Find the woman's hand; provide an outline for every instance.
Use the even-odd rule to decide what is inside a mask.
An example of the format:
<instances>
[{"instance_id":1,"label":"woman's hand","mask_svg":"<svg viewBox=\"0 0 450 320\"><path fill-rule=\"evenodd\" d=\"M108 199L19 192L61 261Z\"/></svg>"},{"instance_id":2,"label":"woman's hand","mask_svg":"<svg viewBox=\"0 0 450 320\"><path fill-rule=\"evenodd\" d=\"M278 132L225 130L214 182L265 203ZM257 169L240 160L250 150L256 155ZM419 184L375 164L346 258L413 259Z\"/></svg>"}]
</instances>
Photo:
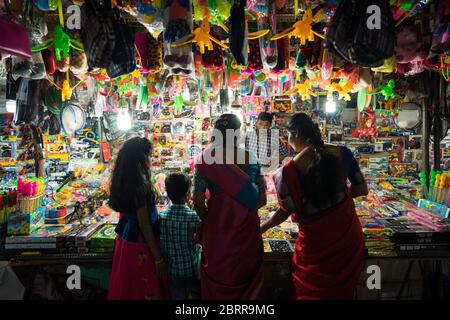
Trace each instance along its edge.
<instances>
[{"instance_id":1,"label":"woman's hand","mask_svg":"<svg viewBox=\"0 0 450 320\"><path fill-rule=\"evenodd\" d=\"M265 223L261 224L260 229L261 227L261 234L263 234L267 232L271 227L270 226L266 221Z\"/></svg>"},{"instance_id":2,"label":"woman's hand","mask_svg":"<svg viewBox=\"0 0 450 320\"><path fill-rule=\"evenodd\" d=\"M164 260L164 259L161 258L159 261L155 261L155 266L156 274L158 278L163 279L167 274L167 266Z\"/></svg>"}]
</instances>

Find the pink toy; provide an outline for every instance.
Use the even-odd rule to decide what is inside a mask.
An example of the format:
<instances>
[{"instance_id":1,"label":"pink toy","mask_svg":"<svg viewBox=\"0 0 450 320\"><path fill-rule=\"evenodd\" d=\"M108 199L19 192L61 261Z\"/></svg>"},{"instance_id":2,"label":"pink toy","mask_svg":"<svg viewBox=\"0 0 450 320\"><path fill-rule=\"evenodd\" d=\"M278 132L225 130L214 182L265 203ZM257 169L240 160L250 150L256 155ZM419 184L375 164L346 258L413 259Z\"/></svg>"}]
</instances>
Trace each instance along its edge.
<instances>
[{"instance_id":1,"label":"pink toy","mask_svg":"<svg viewBox=\"0 0 450 320\"><path fill-rule=\"evenodd\" d=\"M426 52L423 50L423 46L421 40L421 36L419 31L417 27L413 26L409 26L400 31L397 35L397 41L395 49L395 56L397 63L407 63L424 60L427 56Z\"/></svg>"}]
</instances>

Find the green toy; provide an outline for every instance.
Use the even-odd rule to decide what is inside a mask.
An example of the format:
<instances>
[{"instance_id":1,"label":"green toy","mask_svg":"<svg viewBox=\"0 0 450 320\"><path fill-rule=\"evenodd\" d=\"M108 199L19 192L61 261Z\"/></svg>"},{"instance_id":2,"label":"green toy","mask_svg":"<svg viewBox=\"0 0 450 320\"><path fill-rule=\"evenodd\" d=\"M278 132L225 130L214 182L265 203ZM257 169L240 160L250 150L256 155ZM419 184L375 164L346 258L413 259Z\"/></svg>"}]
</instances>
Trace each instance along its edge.
<instances>
[{"instance_id":1,"label":"green toy","mask_svg":"<svg viewBox=\"0 0 450 320\"><path fill-rule=\"evenodd\" d=\"M427 177L426 173L422 171L422 172L419 173L419 177L423 188L424 194L424 199L427 199L428 197Z\"/></svg>"},{"instance_id":2,"label":"green toy","mask_svg":"<svg viewBox=\"0 0 450 320\"><path fill-rule=\"evenodd\" d=\"M183 95L179 95L175 97L174 96L173 100L167 103L166 106L174 106L174 114L177 115L181 114L183 111L183 106L193 107L197 104L195 102L185 101L182 96Z\"/></svg>"},{"instance_id":3,"label":"green toy","mask_svg":"<svg viewBox=\"0 0 450 320\"><path fill-rule=\"evenodd\" d=\"M430 177L429 192L428 199L431 200L433 199L434 188L436 177L436 175L439 173L436 171L432 170L430 173Z\"/></svg>"},{"instance_id":4,"label":"green toy","mask_svg":"<svg viewBox=\"0 0 450 320\"><path fill-rule=\"evenodd\" d=\"M379 89L374 91L369 92L369 94L374 94L381 93L384 97L385 100L388 100L396 97L396 95L394 91L395 85L395 81L391 79L386 85L380 85Z\"/></svg>"},{"instance_id":5,"label":"green toy","mask_svg":"<svg viewBox=\"0 0 450 320\"><path fill-rule=\"evenodd\" d=\"M389 100L391 98L395 98L396 95L393 90L394 90L395 86L395 82L394 80L390 80L387 85L382 85L380 86L380 90L385 100Z\"/></svg>"},{"instance_id":6,"label":"green toy","mask_svg":"<svg viewBox=\"0 0 450 320\"><path fill-rule=\"evenodd\" d=\"M53 45L56 60L59 61L63 58L68 58L69 54L70 46L76 50L80 51L84 51L83 46L81 43L71 38L64 31L62 25L56 25L54 29L54 38L49 40L45 43L41 45L36 46L32 48L32 52L38 52L46 49Z\"/></svg>"}]
</instances>

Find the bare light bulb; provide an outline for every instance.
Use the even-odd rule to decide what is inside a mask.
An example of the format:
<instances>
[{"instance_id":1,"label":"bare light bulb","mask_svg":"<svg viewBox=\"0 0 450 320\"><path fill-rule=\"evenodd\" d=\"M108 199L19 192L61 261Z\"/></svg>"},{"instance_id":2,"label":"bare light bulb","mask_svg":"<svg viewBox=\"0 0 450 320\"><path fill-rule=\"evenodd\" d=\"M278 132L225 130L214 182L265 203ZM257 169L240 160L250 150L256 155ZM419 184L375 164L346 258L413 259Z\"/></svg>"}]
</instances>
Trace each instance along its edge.
<instances>
[{"instance_id":1,"label":"bare light bulb","mask_svg":"<svg viewBox=\"0 0 450 320\"><path fill-rule=\"evenodd\" d=\"M332 113L336 112L336 102L333 100L328 100L326 103L325 108L325 112L328 113Z\"/></svg>"},{"instance_id":2,"label":"bare light bulb","mask_svg":"<svg viewBox=\"0 0 450 320\"><path fill-rule=\"evenodd\" d=\"M7 100L6 103L6 111L9 113L15 113L16 109L16 101L14 100Z\"/></svg>"},{"instance_id":3,"label":"bare light bulb","mask_svg":"<svg viewBox=\"0 0 450 320\"><path fill-rule=\"evenodd\" d=\"M128 109L120 109L117 115L117 128L121 131L126 131L131 129L131 117Z\"/></svg>"}]
</instances>

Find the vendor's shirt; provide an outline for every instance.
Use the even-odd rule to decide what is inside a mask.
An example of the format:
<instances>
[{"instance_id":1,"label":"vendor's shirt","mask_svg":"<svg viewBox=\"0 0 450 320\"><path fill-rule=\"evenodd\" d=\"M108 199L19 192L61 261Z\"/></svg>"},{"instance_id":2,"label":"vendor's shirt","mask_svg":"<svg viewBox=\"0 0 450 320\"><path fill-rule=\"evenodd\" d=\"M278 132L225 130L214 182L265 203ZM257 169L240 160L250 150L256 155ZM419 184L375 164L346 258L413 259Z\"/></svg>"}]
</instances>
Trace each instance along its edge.
<instances>
[{"instance_id":1,"label":"vendor's shirt","mask_svg":"<svg viewBox=\"0 0 450 320\"><path fill-rule=\"evenodd\" d=\"M278 135L274 134L271 130L267 130L269 131L259 133L259 134L255 131L251 131L246 135L245 140L245 149L255 154L256 155L261 166L261 170L263 174L267 174L273 162L275 168L277 168L279 164L280 157L284 157L288 156L288 151L285 145L279 139Z\"/></svg>"},{"instance_id":2,"label":"vendor's shirt","mask_svg":"<svg viewBox=\"0 0 450 320\"><path fill-rule=\"evenodd\" d=\"M170 275L176 277L192 277L195 275L194 262L194 248L193 237L200 219L196 212L185 205L172 204L161 212L159 218L161 247L169 268Z\"/></svg>"}]
</instances>

